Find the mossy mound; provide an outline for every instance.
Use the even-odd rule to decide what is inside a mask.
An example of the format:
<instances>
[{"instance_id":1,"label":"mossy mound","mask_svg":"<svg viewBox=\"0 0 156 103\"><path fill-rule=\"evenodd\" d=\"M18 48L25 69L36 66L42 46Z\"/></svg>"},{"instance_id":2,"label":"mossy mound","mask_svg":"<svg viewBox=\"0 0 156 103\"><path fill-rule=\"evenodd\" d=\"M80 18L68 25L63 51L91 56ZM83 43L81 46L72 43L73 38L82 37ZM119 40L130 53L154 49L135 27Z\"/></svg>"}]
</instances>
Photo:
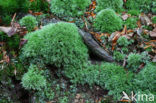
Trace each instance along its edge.
<instances>
[{"instance_id":1,"label":"mossy mound","mask_svg":"<svg viewBox=\"0 0 156 103\"><path fill-rule=\"evenodd\" d=\"M97 15L94 21L94 24L93 25L95 29L102 32L106 32L111 33L116 31L122 29L123 22L121 18L116 14L114 10L110 9L103 9L105 10L101 10Z\"/></svg>"},{"instance_id":2,"label":"mossy mound","mask_svg":"<svg viewBox=\"0 0 156 103\"><path fill-rule=\"evenodd\" d=\"M21 56L22 61L23 60L27 60L27 62L31 63L50 64L55 66L59 68L66 67L67 69L70 65L71 68L81 68L81 64L82 65L87 62L88 58L88 50L86 46L84 44L80 35L79 34L78 29L75 24L62 22L58 22L60 23L50 24L44 27L40 30L27 34L25 38L26 39L28 40L27 45L26 43L22 49Z\"/></svg>"}]
</instances>

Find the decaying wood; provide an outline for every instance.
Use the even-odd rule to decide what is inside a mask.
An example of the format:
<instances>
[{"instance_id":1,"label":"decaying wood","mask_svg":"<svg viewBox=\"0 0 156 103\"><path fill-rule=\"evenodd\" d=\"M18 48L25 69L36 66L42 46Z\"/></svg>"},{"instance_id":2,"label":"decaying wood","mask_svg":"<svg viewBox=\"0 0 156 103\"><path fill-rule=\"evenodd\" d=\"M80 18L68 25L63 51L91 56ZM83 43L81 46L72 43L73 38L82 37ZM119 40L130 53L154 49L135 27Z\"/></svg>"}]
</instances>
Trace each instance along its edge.
<instances>
[{"instance_id":1,"label":"decaying wood","mask_svg":"<svg viewBox=\"0 0 156 103\"><path fill-rule=\"evenodd\" d=\"M82 37L85 43L90 50L97 56L103 60L110 62L113 62L114 61L112 56L111 56L97 43L93 38L90 33L85 32L80 29L79 28L79 33Z\"/></svg>"}]
</instances>

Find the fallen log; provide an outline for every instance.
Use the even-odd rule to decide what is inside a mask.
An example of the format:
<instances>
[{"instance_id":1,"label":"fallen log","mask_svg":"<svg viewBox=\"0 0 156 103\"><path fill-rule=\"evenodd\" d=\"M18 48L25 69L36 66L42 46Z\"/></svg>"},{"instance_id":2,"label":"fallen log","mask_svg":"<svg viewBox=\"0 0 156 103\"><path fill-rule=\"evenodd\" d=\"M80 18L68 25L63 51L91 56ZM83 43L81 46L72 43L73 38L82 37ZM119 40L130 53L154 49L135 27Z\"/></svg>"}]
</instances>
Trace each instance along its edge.
<instances>
[{"instance_id":1,"label":"fallen log","mask_svg":"<svg viewBox=\"0 0 156 103\"><path fill-rule=\"evenodd\" d=\"M84 41L87 46L91 51L92 53L99 57L99 58L108 62L113 62L114 61L113 57L106 52L93 38L91 34L83 31L80 29L79 28L79 33L82 37Z\"/></svg>"}]
</instances>

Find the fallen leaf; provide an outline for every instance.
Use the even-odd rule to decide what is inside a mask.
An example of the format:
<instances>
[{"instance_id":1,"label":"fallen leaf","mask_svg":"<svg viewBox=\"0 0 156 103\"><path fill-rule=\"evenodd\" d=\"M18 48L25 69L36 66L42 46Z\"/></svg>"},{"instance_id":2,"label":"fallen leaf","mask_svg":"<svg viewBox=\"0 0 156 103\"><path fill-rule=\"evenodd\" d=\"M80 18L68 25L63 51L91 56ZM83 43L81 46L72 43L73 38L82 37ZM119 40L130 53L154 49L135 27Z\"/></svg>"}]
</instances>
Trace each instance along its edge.
<instances>
[{"instance_id":1,"label":"fallen leaf","mask_svg":"<svg viewBox=\"0 0 156 103\"><path fill-rule=\"evenodd\" d=\"M140 18L141 22L141 24L146 25L148 26L152 24L151 20L149 18L146 14L142 13L139 18Z\"/></svg>"},{"instance_id":2,"label":"fallen leaf","mask_svg":"<svg viewBox=\"0 0 156 103\"><path fill-rule=\"evenodd\" d=\"M126 35L127 33L127 26L125 24L123 31L122 29L121 35Z\"/></svg>"},{"instance_id":3,"label":"fallen leaf","mask_svg":"<svg viewBox=\"0 0 156 103\"><path fill-rule=\"evenodd\" d=\"M152 37L156 37L156 32L152 31L150 31L150 36Z\"/></svg>"},{"instance_id":4,"label":"fallen leaf","mask_svg":"<svg viewBox=\"0 0 156 103\"><path fill-rule=\"evenodd\" d=\"M139 20L138 19L137 24L140 29L142 25L141 26L141 21Z\"/></svg>"},{"instance_id":5,"label":"fallen leaf","mask_svg":"<svg viewBox=\"0 0 156 103\"><path fill-rule=\"evenodd\" d=\"M127 20L129 16L128 14L125 14L121 16L123 20Z\"/></svg>"}]
</instances>

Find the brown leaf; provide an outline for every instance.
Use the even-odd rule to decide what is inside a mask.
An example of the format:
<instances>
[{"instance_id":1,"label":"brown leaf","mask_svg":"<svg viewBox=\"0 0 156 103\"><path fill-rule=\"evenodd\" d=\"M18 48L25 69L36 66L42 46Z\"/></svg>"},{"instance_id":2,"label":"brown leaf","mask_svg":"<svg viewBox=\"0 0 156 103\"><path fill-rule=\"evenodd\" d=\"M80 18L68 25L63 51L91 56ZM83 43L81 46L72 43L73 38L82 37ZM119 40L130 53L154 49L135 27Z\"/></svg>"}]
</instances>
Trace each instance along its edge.
<instances>
[{"instance_id":1,"label":"brown leaf","mask_svg":"<svg viewBox=\"0 0 156 103\"><path fill-rule=\"evenodd\" d=\"M121 35L126 35L127 33L127 26L125 24L123 31L122 29Z\"/></svg>"},{"instance_id":2,"label":"brown leaf","mask_svg":"<svg viewBox=\"0 0 156 103\"><path fill-rule=\"evenodd\" d=\"M141 21L139 20L138 19L137 24L140 29L142 25L141 26Z\"/></svg>"}]
</instances>

